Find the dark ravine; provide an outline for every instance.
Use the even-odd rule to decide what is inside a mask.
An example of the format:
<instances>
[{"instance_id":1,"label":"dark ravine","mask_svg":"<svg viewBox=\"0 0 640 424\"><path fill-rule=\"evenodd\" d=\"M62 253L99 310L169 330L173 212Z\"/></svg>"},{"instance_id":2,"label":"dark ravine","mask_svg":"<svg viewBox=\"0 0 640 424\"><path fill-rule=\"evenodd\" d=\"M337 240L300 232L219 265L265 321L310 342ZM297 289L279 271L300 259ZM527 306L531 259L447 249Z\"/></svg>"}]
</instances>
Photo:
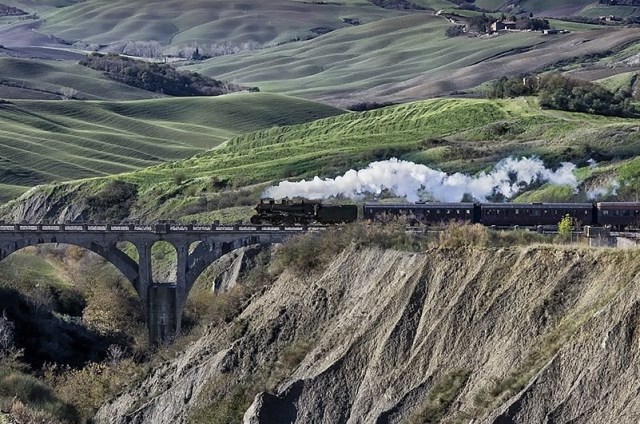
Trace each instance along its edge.
<instances>
[{"instance_id":1,"label":"dark ravine","mask_svg":"<svg viewBox=\"0 0 640 424\"><path fill-rule=\"evenodd\" d=\"M187 347L184 353L153 371L145 380L102 407L96 417L96 423L196 423L203 412L237 388L262 380L267 391L247 390L241 412L245 423L394 423L441 422L524 423L552 421L559 423L631 422L640 412L638 393L640 389L639 356L640 293L639 288L640 252L549 246L496 249L468 248L455 250L439 248L419 254L352 246L338 256L325 270L309 273L286 269L269 289L254 297L239 317L224 328L217 328Z\"/></svg>"}]
</instances>

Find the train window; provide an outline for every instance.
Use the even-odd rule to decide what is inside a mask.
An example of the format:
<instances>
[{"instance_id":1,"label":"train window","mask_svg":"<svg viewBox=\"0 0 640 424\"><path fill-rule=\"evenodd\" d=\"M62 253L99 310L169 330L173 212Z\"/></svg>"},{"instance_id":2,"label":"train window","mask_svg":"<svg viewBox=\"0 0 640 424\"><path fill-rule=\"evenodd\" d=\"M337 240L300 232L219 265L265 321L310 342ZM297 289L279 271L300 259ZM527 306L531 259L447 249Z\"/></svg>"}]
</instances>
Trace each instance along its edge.
<instances>
[{"instance_id":1,"label":"train window","mask_svg":"<svg viewBox=\"0 0 640 424\"><path fill-rule=\"evenodd\" d=\"M624 216L629 216L631 215L631 211L629 210L625 210L624 212Z\"/></svg>"},{"instance_id":2,"label":"train window","mask_svg":"<svg viewBox=\"0 0 640 424\"><path fill-rule=\"evenodd\" d=\"M451 210L449 209L447 209L446 212L447 215L451 214Z\"/></svg>"},{"instance_id":3,"label":"train window","mask_svg":"<svg viewBox=\"0 0 640 424\"><path fill-rule=\"evenodd\" d=\"M540 216L541 214L540 210L536 209L531 212L533 212L533 216Z\"/></svg>"},{"instance_id":4,"label":"train window","mask_svg":"<svg viewBox=\"0 0 640 424\"><path fill-rule=\"evenodd\" d=\"M515 209L515 215L519 215L519 209Z\"/></svg>"},{"instance_id":5,"label":"train window","mask_svg":"<svg viewBox=\"0 0 640 424\"><path fill-rule=\"evenodd\" d=\"M601 210L603 216L607 216L609 215L609 211L607 210Z\"/></svg>"},{"instance_id":6,"label":"train window","mask_svg":"<svg viewBox=\"0 0 640 424\"><path fill-rule=\"evenodd\" d=\"M636 210L634 212L634 216L638 216L640 215L640 211Z\"/></svg>"}]
</instances>

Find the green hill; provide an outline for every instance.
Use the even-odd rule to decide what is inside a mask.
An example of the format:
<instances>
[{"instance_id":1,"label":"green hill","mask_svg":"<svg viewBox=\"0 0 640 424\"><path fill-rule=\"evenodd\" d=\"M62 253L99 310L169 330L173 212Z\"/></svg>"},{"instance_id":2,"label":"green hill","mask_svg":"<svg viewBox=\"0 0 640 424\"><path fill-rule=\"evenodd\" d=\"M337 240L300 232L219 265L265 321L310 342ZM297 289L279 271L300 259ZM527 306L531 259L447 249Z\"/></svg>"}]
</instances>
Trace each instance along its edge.
<instances>
[{"instance_id":1,"label":"green hill","mask_svg":"<svg viewBox=\"0 0 640 424\"><path fill-rule=\"evenodd\" d=\"M362 113L349 113L298 125L267 129L241 135L214 149L186 160L160 165L116 177L138 184L140 196L135 215L150 220L160 218L181 218L185 220L246 218L250 208L225 209L230 206L249 205L256 201L265 185L283 180L315 177L334 177L349 169L364 167L373 161L396 157L421 163L450 172L459 171L474 173L488 168L509 155L538 155L549 167L568 160L585 167L581 174L582 181L588 181L594 172L585 166L590 159L608 163L606 171L597 171L611 176L622 175L629 184L621 193L628 195L637 189L638 167L632 159L640 148L640 142L637 136L637 120L543 110L539 109L534 99L501 100L437 99L389 107ZM69 192L80 203L114 177L61 185L56 189L43 187L32 193L58 191ZM249 190L236 191L244 186Z\"/></svg>"},{"instance_id":2,"label":"green hill","mask_svg":"<svg viewBox=\"0 0 640 424\"><path fill-rule=\"evenodd\" d=\"M2 191L4 198L11 197L21 187L25 190L34 185L54 181L64 181L126 172L167 161L188 157L217 145L223 141L240 133L268 127L295 124L341 113L338 109L298 99L266 94L239 94L219 97L144 100L129 102L32 101L15 101L0 105L0 120L4 123L0 128L0 184L12 186Z\"/></svg>"},{"instance_id":3,"label":"green hill","mask_svg":"<svg viewBox=\"0 0 640 424\"><path fill-rule=\"evenodd\" d=\"M5 57L0 57L0 73L2 77L0 83L0 97L15 99L59 99L64 96L65 90L71 89L74 98L89 100L129 100L150 99L156 95L151 92L142 90L109 80L99 72L69 61L59 61L24 59Z\"/></svg>"}]
</instances>

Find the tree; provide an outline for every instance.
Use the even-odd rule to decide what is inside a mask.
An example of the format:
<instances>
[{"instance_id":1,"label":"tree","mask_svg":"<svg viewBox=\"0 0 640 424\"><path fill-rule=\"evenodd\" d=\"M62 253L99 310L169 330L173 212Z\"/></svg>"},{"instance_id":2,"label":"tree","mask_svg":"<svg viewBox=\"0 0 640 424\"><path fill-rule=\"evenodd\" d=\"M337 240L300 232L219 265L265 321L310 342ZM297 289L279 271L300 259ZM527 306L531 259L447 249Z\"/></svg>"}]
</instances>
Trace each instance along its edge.
<instances>
[{"instance_id":1,"label":"tree","mask_svg":"<svg viewBox=\"0 0 640 424\"><path fill-rule=\"evenodd\" d=\"M65 101L74 98L78 92L76 89L69 87L62 87L60 90L60 93Z\"/></svg>"},{"instance_id":2,"label":"tree","mask_svg":"<svg viewBox=\"0 0 640 424\"><path fill-rule=\"evenodd\" d=\"M574 221L572 217L567 213L561 220L558 224L558 233L561 238L565 240L569 240L572 232L574 228Z\"/></svg>"}]
</instances>

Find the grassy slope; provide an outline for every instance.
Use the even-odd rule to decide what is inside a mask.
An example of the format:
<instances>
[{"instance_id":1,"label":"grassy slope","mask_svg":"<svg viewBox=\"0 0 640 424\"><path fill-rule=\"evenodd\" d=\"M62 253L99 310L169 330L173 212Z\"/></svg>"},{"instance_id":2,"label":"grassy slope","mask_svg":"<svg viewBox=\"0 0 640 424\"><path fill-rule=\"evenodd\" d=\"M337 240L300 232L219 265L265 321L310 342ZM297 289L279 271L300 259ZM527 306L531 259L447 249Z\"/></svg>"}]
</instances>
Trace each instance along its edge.
<instances>
[{"instance_id":1,"label":"grassy slope","mask_svg":"<svg viewBox=\"0 0 640 424\"><path fill-rule=\"evenodd\" d=\"M617 17L640 16L640 7L636 6L605 6L597 4L593 4L584 8L580 13L580 15L596 18L602 16L613 15Z\"/></svg>"},{"instance_id":2,"label":"grassy slope","mask_svg":"<svg viewBox=\"0 0 640 424\"><path fill-rule=\"evenodd\" d=\"M261 44L283 42L307 33L310 29L321 26L336 28L348 26L342 18L356 18L364 22L370 22L384 17L397 16L403 12L380 9L365 0L350 0L337 3L320 3L286 0L269 0L258 2L232 2L221 0L189 0L186 4L181 0L158 1L128 0L109 1L103 0L91 0L45 14L47 20L43 31L53 33L62 38L72 40L82 39L90 42L107 43L125 40L157 40L164 44L213 43L239 43L254 41Z\"/></svg>"},{"instance_id":3,"label":"grassy slope","mask_svg":"<svg viewBox=\"0 0 640 424\"><path fill-rule=\"evenodd\" d=\"M351 113L294 126L268 129L240 136L213 150L179 162L157 166L117 177L134 181L140 185L143 208L139 215L147 219L182 216L185 204L213 195L209 178L229 179L242 184L274 182L293 177L334 176L348 169L362 167L375 160L398 157L423 163L449 171L477 172L510 155L539 155L551 166L563 160L571 160L583 166L588 158L595 158L600 161L633 158L640 149L640 141L637 136L637 120L605 117L540 110L532 99L498 101L482 100L440 99L412 103L363 113ZM91 192L93 186L102 184L101 179L94 182L74 183L69 188L82 186L82 191ZM173 181L176 172L184 173L187 179L178 189ZM159 197L163 198L163 204L156 203Z\"/></svg>"},{"instance_id":4,"label":"grassy slope","mask_svg":"<svg viewBox=\"0 0 640 424\"><path fill-rule=\"evenodd\" d=\"M224 140L240 133L274 126L294 124L341 113L338 109L303 100L268 94L240 94L212 98L162 99L119 103L63 101L18 101L0 106L0 143L2 147L0 158L0 183L27 188L45 182L69 180L125 172L166 161L189 157L198 152L215 146ZM5 198L15 194L19 187L9 187L3 193Z\"/></svg>"},{"instance_id":5,"label":"grassy slope","mask_svg":"<svg viewBox=\"0 0 640 424\"><path fill-rule=\"evenodd\" d=\"M516 100L493 101L485 100L440 99L418 102L361 113L352 113L291 127L266 130L240 136L211 151L172 165L182 167L193 177L214 172L221 176L251 176L257 181L270 180L272 175L282 179L289 174L301 176L332 175L337 169L368 164L369 160L394 154L451 171L478 171L511 154L538 154L555 163L560 159L581 159L578 152L589 144L592 149L601 148L612 154L625 154L615 149L632 148L630 144L601 139L602 132L634 130L637 120L539 110L534 101ZM166 164L132 174L143 184L155 184L165 179Z\"/></svg>"},{"instance_id":6,"label":"grassy slope","mask_svg":"<svg viewBox=\"0 0 640 424\"><path fill-rule=\"evenodd\" d=\"M60 90L65 87L76 89L77 93L74 97L78 99L101 100L128 100L149 99L154 97L154 93L146 91L108 80L99 72L69 61L54 61L27 59L20 59L5 57L0 59L0 72L2 79L0 86L0 97L7 98L31 98L35 96L41 97L48 95L55 99L60 99Z\"/></svg>"},{"instance_id":7,"label":"grassy slope","mask_svg":"<svg viewBox=\"0 0 640 424\"><path fill-rule=\"evenodd\" d=\"M455 91L466 90L501 75L513 75L539 70L562 59L566 60L614 49L620 45L640 39L640 35L636 30L583 32L551 37L529 32L513 33L490 38L445 37L444 31L451 24L444 18L422 14L391 19L357 27L339 30L307 42L285 45L230 57L218 57L190 67L203 73L259 86L263 89L318 99L343 106L363 100L404 101L448 94Z\"/></svg>"},{"instance_id":8,"label":"grassy slope","mask_svg":"<svg viewBox=\"0 0 640 424\"><path fill-rule=\"evenodd\" d=\"M470 39L463 37L450 39L444 36L444 31L451 24L444 18L423 14L413 16L391 19L367 25L337 31L304 43L286 45L236 56L215 58L191 68L209 75L218 75L222 78L259 82L262 89L314 97L353 90L357 87L373 87L388 83L398 83L430 70L443 70L460 68L515 48L538 44L543 41L537 34L523 33L491 40Z\"/></svg>"}]
</instances>

